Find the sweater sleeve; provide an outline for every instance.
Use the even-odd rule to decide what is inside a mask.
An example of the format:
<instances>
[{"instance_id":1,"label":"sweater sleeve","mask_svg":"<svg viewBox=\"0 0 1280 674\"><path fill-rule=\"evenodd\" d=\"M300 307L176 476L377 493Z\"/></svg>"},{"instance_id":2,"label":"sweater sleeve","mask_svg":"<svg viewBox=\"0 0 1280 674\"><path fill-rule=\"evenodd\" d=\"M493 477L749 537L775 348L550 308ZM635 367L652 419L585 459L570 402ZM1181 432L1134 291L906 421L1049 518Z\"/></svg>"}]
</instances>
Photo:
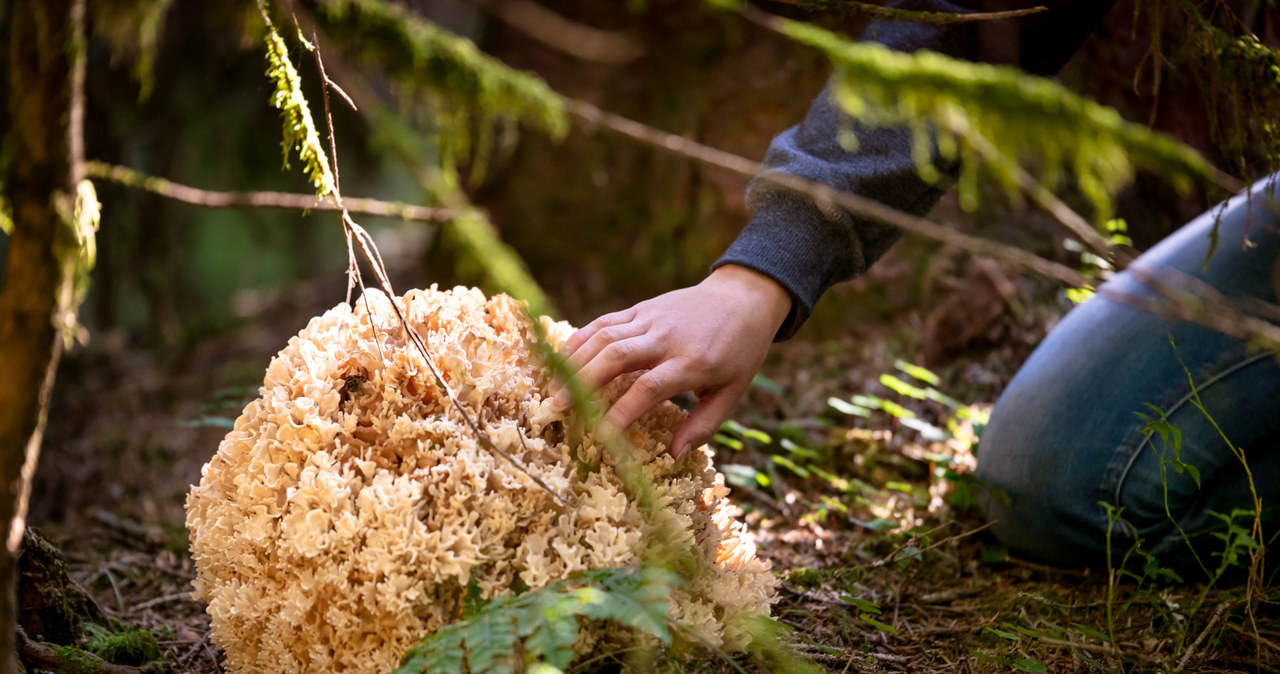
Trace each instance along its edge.
<instances>
[{"instance_id":1,"label":"sweater sleeve","mask_svg":"<svg viewBox=\"0 0 1280 674\"><path fill-rule=\"evenodd\" d=\"M713 269L729 263L750 268L774 279L791 294L794 306L775 339L790 338L810 314L817 300L831 285L864 273L902 234L895 228L836 209L822 210L808 198L768 180L754 179L747 188L747 202L753 216ZM954 164L938 166L942 179L928 184L919 175L912 157L909 131L901 129L863 127L851 121L830 102L828 84L800 124L775 137L765 157L763 175L779 171L821 182L841 191L864 196L916 216L929 212L950 186L960 166ZM959 13L1045 5L1049 10L1020 19L940 24L877 20L862 37L905 52L927 49L967 60L1016 65L1033 74L1050 75L1057 72L1098 24L1115 0L1064 0L1014 3L976 0L898 0L892 7L917 11ZM858 150L849 153L837 140L838 129L852 128L858 139Z\"/></svg>"}]
</instances>

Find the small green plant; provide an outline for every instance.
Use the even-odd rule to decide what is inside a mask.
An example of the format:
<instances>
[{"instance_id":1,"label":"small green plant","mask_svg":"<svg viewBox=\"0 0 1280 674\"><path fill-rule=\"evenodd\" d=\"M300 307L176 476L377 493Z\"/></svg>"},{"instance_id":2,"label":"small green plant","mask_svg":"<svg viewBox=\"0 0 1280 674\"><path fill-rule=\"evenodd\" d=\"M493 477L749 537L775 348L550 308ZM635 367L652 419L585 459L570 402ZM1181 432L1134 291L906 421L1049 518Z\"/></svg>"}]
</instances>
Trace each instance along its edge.
<instances>
[{"instance_id":1,"label":"small green plant","mask_svg":"<svg viewBox=\"0 0 1280 674\"><path fill-rule=\"evenodd\" d=\"M133 627L128 627L115 631L93 624L87 626L88 638L85 648L108 662L119 665L138 666L160 659L162 654L155 636L150 630Z\"/></svg>"},{"instance_id":2,"label":"small green plant","mask_svg":"<svg viewBox=\"0 0 1280 674\"><path fill-rule=\"evenodd\" d=\"M679 581L673 573L657 566L638 569L608 569L588 571L568 580L517 596L494 599L486 604L478 604L473 600L469 617L460 622L449 625L428 636L410 650L395 674L466 672L472 673L521 671L558 672L568 667L574 659L573 644L579 632L579 617L588 621L609 621L632 628L640 634L655 638L664 645L672 642L666 612L671 593Z\"/></svg>"}]
</instances>

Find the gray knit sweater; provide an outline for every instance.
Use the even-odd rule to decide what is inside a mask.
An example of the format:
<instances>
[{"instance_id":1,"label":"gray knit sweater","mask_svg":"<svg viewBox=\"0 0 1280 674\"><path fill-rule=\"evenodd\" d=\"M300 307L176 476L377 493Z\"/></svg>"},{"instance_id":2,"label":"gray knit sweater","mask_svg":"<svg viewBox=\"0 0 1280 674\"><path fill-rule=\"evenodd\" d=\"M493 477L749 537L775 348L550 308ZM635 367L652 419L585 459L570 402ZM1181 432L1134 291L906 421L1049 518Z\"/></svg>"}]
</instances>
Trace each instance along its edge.
<instances>
[{"instance_id":1,"label":"gray knit sweater","mask_svg":"<svg viewBox=\"0 0 1280 674\"><path fill-rule=\"evenodd\" d=\"M769 181L756 179L748 186L747 199L753 217L713 268L730 263L754 269L774 279L792 295L793 307L776 338L790 338L810 314L818 298L833 284L864 273L901 235L895 228L844 213L824 213L805 197ZM819 181L834 188L873 199L899 210L919 216L930 211L950 185L959 166L938 165L944 179L932 184L921 180L911 155L909 132L898 129L869 129L858 126L833 107L825 88L800 124L775 137L764 160L765 172L784 172ZM1043 5L1050 10L1019 19L941 24L877 20L862 36L904 52L926 49L969 60L1016 65L1033 74L1050 75L1058 71L1100 21L1115 0L1043 0L1039 2L1001 2L997 0L901 0L892 4L896 8L934 12L989 11ZM837 140L837 130L852 127L859 141L857 152L847 152Z\"/></svg>"}]
</instances>

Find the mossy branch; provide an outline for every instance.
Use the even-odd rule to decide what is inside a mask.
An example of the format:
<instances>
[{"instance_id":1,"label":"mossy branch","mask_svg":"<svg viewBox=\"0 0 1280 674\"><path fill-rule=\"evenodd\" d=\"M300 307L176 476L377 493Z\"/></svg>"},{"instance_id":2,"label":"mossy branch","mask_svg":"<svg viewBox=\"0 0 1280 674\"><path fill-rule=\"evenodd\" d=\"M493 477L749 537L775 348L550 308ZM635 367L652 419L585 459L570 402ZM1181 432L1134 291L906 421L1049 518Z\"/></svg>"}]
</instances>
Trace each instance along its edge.
<instances>
[{"instance_id":1,"label":"mossy branch","mask_svg":"<svg viewBox=\"0 0 1280 674\"><path fill-rule=\"evenodd\" d=\"M480 51L472 41L445 30L400 5L382 0L318 0L319 13L333 29L329 32L350 43L352 52L387 72L404 101L430 111L437 143L446 164L465 158L482 164L491 147L496 134L523 123L559 139L569 129L562 98L537 76L515 70Z\"/></svg>"},{"instance_id":2,"label":"mossy branch","mask_svg":"<svg viewBox=\"0 0 1280 674\"><path fill-rule=\"evenodd\" d=\"M265 191L237 192L204 190L143 173L127 167L89 160L85 165L87 175L197 206L212 208L279 208L306 211L340 212L345 210L358 214L434 223L448 221L454 217L454 212L448 209L434 208L400 202L356 197L344 197L340 206L333 197L318 197L312 194Z\"/></svg>"},{"instance_id":3,"label":"mossy branch","mask_svg":"<svg viewBox=\"0 0 1280 674\"><path fill-rule=\"evenodd\" d=\"M972 63L931 52L901 53L874 42L853 42L823 29L744 7L743 14L750 19L827 55L836 66L833 101L854 118L871 126L905 126L912 131L913 151L922 175L927 181L939 178L933 163L935 146L944 160L962 160L959 187L962 206L975 207L980 176L990 178L1016 200L1018 181L1002 162L983 162L969 135L986 138L1000 155L1036 173L1041 182L1054 187L1070 172L1095 209L1095 220L1102 222L1110 218L1111 196L1131 178L1136 168L1153 168L1183 187L1197 178L1233 191L1242 185L1215 168L1197 152L1173 138L1125 120L1114 109L1083 98L1053 80L1029 75L1011 67Z\"/></svg>"},{"instance_id":4,"label":"mossy branch","mask_svg":"<svg viewBox=\"0 0 1280 674\"><path fill-rule=\"evenodd\" d=\"M296 150L319 197L335 193L334 177L306 100L301 90L301 80L289 57L287 46L271 21L263 0L258 0L258 5L267 28L266 36L268 67L267 73L276 84L270 100L271 105L281 111L283 122L283 132L284 168L289 168L291 150Z\"/></svg>"}]
</instances>

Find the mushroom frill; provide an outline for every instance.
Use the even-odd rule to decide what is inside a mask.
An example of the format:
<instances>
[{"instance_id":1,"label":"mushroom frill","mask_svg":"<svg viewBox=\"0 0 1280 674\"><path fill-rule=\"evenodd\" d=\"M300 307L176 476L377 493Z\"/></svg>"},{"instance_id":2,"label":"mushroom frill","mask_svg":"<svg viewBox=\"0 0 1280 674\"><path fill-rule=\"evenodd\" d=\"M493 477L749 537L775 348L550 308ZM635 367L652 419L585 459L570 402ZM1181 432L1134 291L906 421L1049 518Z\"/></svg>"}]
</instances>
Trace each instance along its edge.
<instances>
[{"instance_id":1,"label":"mushroom frill","mask_svg":"<svg viewBox=\"0 0 1280 674\"><path fill-rule=\"evenodd\" d=\"M601 443L572 412L555 412L547 392L551 377L533 348L533 328L518 302L502 295L487 300L477 289L435 290L413 290L397 300L407 320L422 336L447 386L496 447L518 460L527 473L482 444L436 381L422 356L408 341L387 296L371 290L352 307L342 304L314 319L270 362L259 397L244 409L187 499L187 525L197 572L194 596L208 603L213 639L226 653L226 668L233 672L389 672L422 636L460 619L468 587L485 599L561 581L577 571L639 564L650 538L683 545L701 557L701 570L674 592L668 614L708 642L731 651L746 646L748 618L768 614L775 581L744 528L705 447L677 464L666 450L684 414L670 402L658 406L625 432L654 495L654 507L643 513ZM552 347L559 347L574 329L540 318ZM605 403L617 398L628 382L615 382L602 393ZM531 473L565 499L564 504L529 477ZM584 629L579 644L600 636Z\"/></svg>"}]
</instances>

